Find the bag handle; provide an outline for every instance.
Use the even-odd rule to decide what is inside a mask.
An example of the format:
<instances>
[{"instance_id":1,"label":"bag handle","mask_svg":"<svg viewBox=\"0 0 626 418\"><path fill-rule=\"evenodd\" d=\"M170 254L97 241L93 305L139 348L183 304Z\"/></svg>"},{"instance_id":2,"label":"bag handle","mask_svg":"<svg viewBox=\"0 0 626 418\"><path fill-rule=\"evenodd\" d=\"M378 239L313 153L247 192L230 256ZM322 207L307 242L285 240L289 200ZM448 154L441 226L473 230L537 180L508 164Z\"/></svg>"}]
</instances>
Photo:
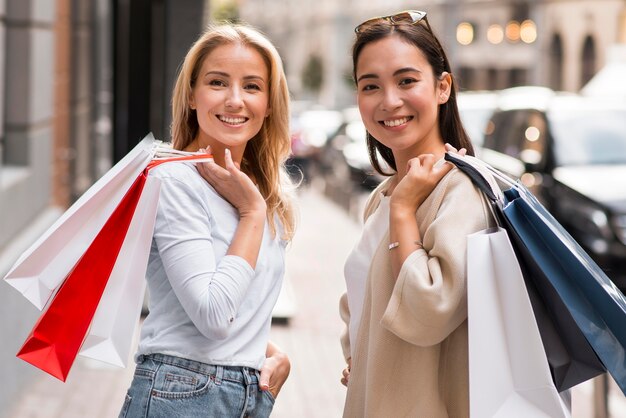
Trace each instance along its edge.
<instances>
[{"instance_id":1,"label":"bag handle","mask_svg":"<svg viewBox=\"0 0 626 418\"><path fill-rule=\"evenodd\" d=\"M213 157L212 154L200 153L202 154L185 155L177 157L159 158L155 158L148 164L146 168L146 172L159 165L164 163L171 162L182 162L187 161L204 162L213 161Z\"/></svg>"},{"instance_id":2,"label":"bag handle","mask_svg":"<svg viewBox=\"0 0 626 418\"><path fill-rule=\"evenodd\" d=\"M162 143L159 141L156 142L152 150L153 156L152 160L150 161L145 170L147 172L158 165L169 162L183 162L187 161L204 162L213 161L213 155L203 152L191 152L173 149L171 144Z\"/></svg>"},{"instance_id":3,"label":"bag handle","mask_svg":"<svg viewBox=\"0 0 626 418\"><path fill-rule=\"evenodd\" d=\"M485 177L470 163L463 158L447 152L444 156L445 160L455 165L460 170L466 174L471 180L474 185L479 188L492 203L496 202L500 200Z\"/></svg>"}]
</instances>

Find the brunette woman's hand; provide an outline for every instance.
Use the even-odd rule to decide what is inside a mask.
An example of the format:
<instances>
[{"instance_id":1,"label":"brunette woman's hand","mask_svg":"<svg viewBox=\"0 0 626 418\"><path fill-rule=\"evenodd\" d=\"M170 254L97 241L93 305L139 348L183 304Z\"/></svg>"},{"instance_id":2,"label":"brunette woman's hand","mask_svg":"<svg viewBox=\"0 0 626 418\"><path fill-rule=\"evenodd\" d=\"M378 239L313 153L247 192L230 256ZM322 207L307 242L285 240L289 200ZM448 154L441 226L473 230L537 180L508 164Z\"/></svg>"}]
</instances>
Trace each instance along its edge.
<instances>
[{"instance_id":1,"label":"brunette woman's hand","mask_svg":"<svg viewBox=\"0 0 626 418\"><path fill-rule=\"evenodd\" d=\"M391 206L395 209L410 214L414 214L417 209L430 194L439 182L454 166L453 164L438 162L433 154L424 154L414 158L410 159L407 164L407 172L403 179L397 184L392 193L390 201ZM456 153L460 155L465 155L466 151L464 148L458 151L450 145L446 143L446 151Z\"/></svg>"},{"instance_id":2,"label":"brunette woman's hand","mask_svg":"<svg viewBox=\"0 0 626 418\"><path fill-rule=\"evenodd\" d=\"M465 148L462 148L458 150L455 147L448 143L445 143L445 148L447 152L457 154L461 156L465 156L467 151Z\"/></svg>"},{"instance_id":3,"label":"brunette woman's hand","mask_svg":"<svg viewBox=\"0 0 626 418\"><path fill-rule=\"evenodd\" d=\"M277 348L273 343L269 342L265 361L260 371L260 377L259 386L262 391L269 390L275 400L289 375L290 371L290 362L288 356Z\"/></svg>"},{"instance_id":4,"label":"brunette woman's hand","mask_svg":"<svg viewBox=\"0 0 626 418\"><path fill-rule=\"evenodd\" d=\"M347 362L347 366L342 370L342 374L341 383L345 386L347 387L349 381L351 369L351 358L349 358Z\"/></svg>"},{"instance_id":5,"label":"brunette woman's hand","mask_svg":"<svg viewBox=\"0 0 626 418\"><path fill-rule=\"evenodd\" d=\"M451 170L452 166L448 164L436 164L436 157L432 154L424 154L408 160L406 174L398 183L391 194L390 203L392 210L413 216L418 208L429 195L443 177Z\"/></svg>"},{"instance_id":6,"label":"brunette woman's hand","mask_svg":"<svg viewBox=\"0 0 626 418\"><path fill-rule=\"evenodd\" d=\"M240 170L238 166L232 159L230 151L226 148L224 158L225 167L223 168L214 162L198 163L196 166L199 173L216 191L237 209L241 217L245 217L254 214L260 215L264 219L266 211L266 202L258 189L250 178Z\"/></svg>"}]
</instances>

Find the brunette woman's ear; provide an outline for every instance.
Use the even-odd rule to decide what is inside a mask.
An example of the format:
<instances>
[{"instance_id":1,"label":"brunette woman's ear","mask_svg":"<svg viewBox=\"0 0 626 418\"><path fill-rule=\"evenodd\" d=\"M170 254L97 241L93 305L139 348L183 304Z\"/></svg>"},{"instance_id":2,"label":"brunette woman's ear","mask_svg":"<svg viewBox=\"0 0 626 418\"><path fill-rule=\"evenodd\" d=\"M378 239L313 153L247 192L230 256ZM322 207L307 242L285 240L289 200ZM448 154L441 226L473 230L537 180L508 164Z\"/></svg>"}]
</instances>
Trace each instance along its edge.
<instances>
[{"instance_id":1,"label":"brunette woman's ear","mask_svg":"<svg viewBox=\"0 0 626 418\"><path fill-rule=\"evenodd\" d=\"M443 104L447 102L451 92L452 86L452 77L450 73L444 71L441 76L439 80L439 104Z\"/></svg>"},{"instance_id":2,"label":"brunette woman's ear","mask_svg":"<svg viewBox=\"0 0 626 418\"><path fill-rule=\"evenodd\" d=\"M190 109L195 110L196 108L195 102L193 96L189 97L189 105Z\"/></svg>"}]
</instances>

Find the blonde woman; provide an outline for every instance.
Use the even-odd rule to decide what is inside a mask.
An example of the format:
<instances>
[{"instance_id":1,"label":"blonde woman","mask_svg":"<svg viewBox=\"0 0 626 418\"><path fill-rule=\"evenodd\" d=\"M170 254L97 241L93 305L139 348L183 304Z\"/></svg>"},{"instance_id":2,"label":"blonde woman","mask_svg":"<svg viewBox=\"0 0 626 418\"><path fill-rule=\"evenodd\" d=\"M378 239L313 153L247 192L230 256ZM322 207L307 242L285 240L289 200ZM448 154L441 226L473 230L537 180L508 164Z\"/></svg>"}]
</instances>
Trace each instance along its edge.
<instances>
[{"instance_id":1,"label":"blonde woman","mask_svg":"<svg viewBox=\"0 0 626 418\"><path fill-rule=\"evenodd\" d=\"M189 151L205 150L214 156L213 163L161 165L150 174L161 178L162 186L147 275L150 297L150 312L143 325L136 360L136 371L120 417L266 417L270 415L275 399L291 368L287 356L269 341L271 313L278 296L284 271L284 249L294 230L294 214L288 192L289 184L282 165L289 152L288 122L289 118L288 91L280 57L271 43L253 28L240 25L223 25L210 28L192 46L183 63L173 94L172 140L174 148Z\"/></svg>"}]
</instances>

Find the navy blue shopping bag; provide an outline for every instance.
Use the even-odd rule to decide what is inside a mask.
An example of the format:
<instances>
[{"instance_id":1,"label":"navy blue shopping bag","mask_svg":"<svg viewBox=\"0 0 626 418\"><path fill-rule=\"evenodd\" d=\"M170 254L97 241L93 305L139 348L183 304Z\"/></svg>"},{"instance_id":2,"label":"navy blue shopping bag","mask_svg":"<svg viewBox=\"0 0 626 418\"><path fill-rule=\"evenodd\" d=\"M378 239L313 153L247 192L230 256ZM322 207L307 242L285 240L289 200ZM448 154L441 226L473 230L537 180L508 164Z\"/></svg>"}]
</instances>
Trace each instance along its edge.
<instances>
[{"instance_id":1,"label":"navy blue shopping bag","mask_svg":"<svg viewBox=\"0 0 626 418\"><path fill-rule=\"evenodd\" d=\"M529 191L521 186L504 191L504 214L525 248L568 309L582 332L608 371L613 377L622 391L626 394L626 298L603 271Z\"/></svg>"},{"instance_id":2,"label":"navy blue shopping bag","mask_svg":"<svg viewBox=\"0 0 626 418\"><path fill-rule=\"evenodd\" d=\"M476 165L490 170L498 177L506 179L502 174L471 157L460 157L447 154L445 159L451 162L468 175L490 200L499 223L508 232L522 270L556 387L561 391L594 377L606 370L610 372L623 392L626 393L626 299L604 272L523 185L507 180L508 188L502 196L497 195Z\"/></svg>"}]
</instances>

